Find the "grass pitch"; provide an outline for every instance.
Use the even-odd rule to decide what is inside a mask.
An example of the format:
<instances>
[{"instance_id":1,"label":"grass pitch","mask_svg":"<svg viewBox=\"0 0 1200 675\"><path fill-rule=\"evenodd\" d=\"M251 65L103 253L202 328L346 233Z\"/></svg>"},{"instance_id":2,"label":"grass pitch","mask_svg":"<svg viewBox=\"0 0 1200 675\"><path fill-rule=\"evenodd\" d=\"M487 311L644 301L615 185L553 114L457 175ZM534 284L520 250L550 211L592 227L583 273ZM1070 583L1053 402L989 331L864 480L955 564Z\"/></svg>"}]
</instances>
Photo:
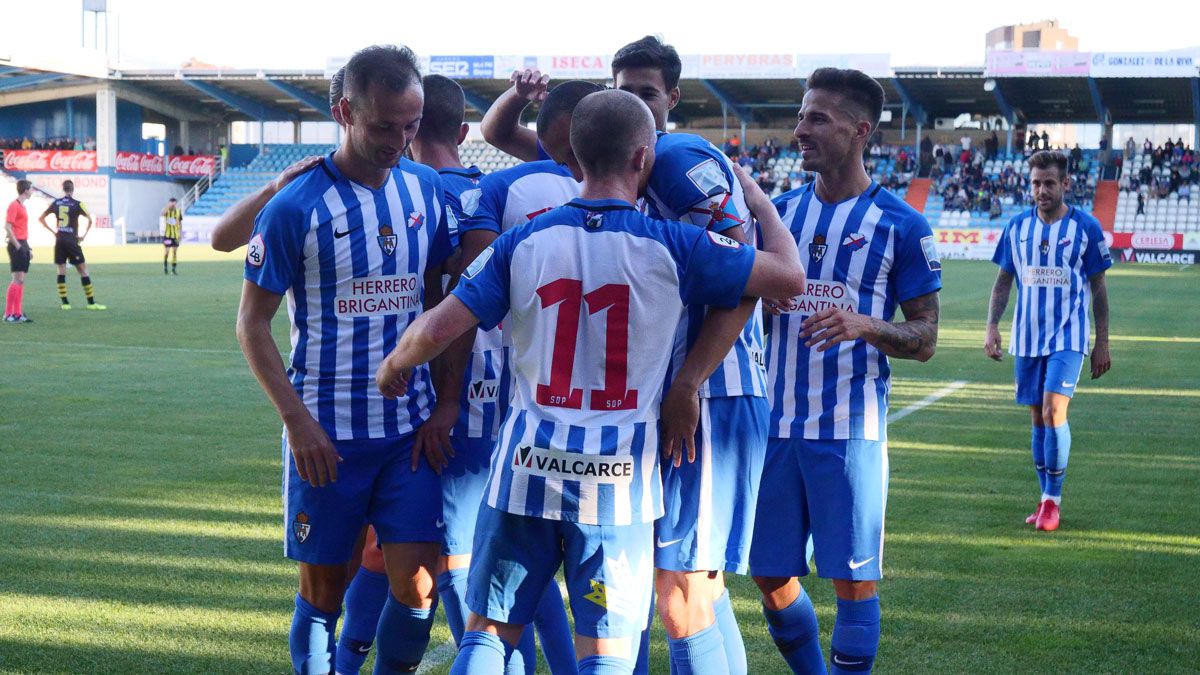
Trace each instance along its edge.
<instances>
[{"instance_id":1,"label":"grass pitch","mask_svg":"<svg viewBox=\"0 0 1200 675\"><path fill-rule=\"evenodd\" d=\"M277 673L289 670L286 641L295 584L294 565L281 557L279 421L244 364L232 331L240 283L240 262L193 247L181 249L180 277L162 276L157 246L89 250L97 297L110 311L87 313L75 271L67 278L75 310L59 311L50 264L34 264L24 300L34 324L0 326L0 580L0 673ZM1200 269L1122 265L1109 272L1114 369L1099 382L1083 382L1071 409L1073 448L1059 532L1038 534L1022 522L1038 497L1028 449L1029 412L1012 403L1010 359L998 365L982 356L983 321L994 268L988 263L947 263L939 351L929 364L894 362L893 413L959 380L967 384L896 422L890 430L891 473L879 672L1187 672L1200 663L1200 624L1194 580L1200 565L1200 455L1196 425L1200 394ZM753 673L787 672L768 637L750 579L733 578L731 586ZM833 595L828 581L810 579L826 650L833 621ZM652 645L652 670L666 673L666 645L660 629ZM438 619L430 650L450 639L444 621ZM451 650L438 649L431 672L444 673ZM275 331L282 344L287 334L282 320Z\"/></svg>"}]
</instances>

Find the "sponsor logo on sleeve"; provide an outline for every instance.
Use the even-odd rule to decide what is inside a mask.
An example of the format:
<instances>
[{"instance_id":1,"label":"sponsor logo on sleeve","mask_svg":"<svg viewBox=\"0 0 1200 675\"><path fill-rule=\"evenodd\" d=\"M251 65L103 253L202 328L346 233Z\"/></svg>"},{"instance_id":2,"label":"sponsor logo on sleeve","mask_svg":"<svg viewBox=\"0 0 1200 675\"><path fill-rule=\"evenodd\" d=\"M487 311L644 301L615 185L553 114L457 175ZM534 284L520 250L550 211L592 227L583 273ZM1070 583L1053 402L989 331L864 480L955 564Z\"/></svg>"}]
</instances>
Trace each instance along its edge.
<instances>
[{"instance_id":1,"label":"sponsor logo on sleeve","mask_svg":"<svg viewBox=\"0 0 1200 675\"><path fill-rule=\"evenodd\" d=\"M708 238L715 244L722 247L734 249L740 248L741 244L733 239L711 231L707 231Z\"/></svg>"},{"instance_id":2,"label":"sponsor logo on sleeve","mask_svg":"<svg viewBox=\"0 0 1200 675\"><path fill-rule=\"evenodd\" d=\"M391 315L419 311L421 307L421 285L418 275L410 273L401 275L354 278L342 284L335 299L335 309L338 317L366 317Z\"/></svg>"},{"instance_id":3,"label":"sponsor logo on sleeve","mask_svg":"<svg viewBox=\"0 0 1200 675\"><path fill-rule=\"evenodd\" d=\"M248 242L246 260L250 265L261 267L265 261L265 245L263 240L261 234L257 234Z\"/></svg>"},{"instance_id":4,"label":"sponsor logo on sleeve","mask_svg":"<svg viewBox=\"0 0 1200 675\"><path fill-rule=\"evenodd\" d=\"M722 168L715 159L710 158L694 166L686 172L688 178L703 195L710 195L730 192L730 185Z\"/></svg>"},{"instance_id":5,"label":"sponsor logo on sleeve","mask_svg":"<svg viewBox=\"0 0 1200 675\"><path fill-rule=\"evenodd\" d=\"M932 235L924 237L920 240L921 247L928 266L931 271L940 271L942 268L934 237Z\"/></svg>"},{"instance_id":6,"label":"sponsor logo on sleeve","mask_svg":"<svg viewBox=\"0 0 1200 675\"><path fill-rule=\"evenodd\" d=\"M474 278L484 267L493 255L495 250L491 247L489 247L481 252L463 273L463 277L469 279Z\"/></svg>"},{"instance_id":7,"label":"sponsor logo on sleeve","mask_svg":"<svg viewBox=\"0 0 1200 675\"><path fill-rule=\"evenodd\" d=\"M460 202L464 216L469 217L474 216L478 208L481 196L481 191L478 187L464 192L460 196Z\"/></svg>"}]
</instances>

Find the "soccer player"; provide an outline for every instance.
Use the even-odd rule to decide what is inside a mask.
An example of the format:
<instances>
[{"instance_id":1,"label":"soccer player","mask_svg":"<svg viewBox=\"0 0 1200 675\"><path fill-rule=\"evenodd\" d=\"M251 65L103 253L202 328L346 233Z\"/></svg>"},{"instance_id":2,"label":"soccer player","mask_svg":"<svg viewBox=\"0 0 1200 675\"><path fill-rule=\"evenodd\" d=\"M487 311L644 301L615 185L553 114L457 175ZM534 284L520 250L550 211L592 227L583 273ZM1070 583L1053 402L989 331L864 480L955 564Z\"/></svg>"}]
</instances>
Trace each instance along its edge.
<instances>
[{"instance_id":1,"label":"soccer player","mask_svg":"<svg viewBox=\"0 0 1200 675\"><path fill-rule=\"evenodd\" d=\"M65 180L62 184L63 196L53 201L38 219L42 226L55 235L54 260L57 270L57 288L62 310L71 310L66 285L66 266L68 262L77 268L87 300L87 310L106 310L106 306L96 303L92 285L81 244L92 226L92 219L83 203L73 198L74 186L73 181ZM56 228L50 228L45 219L52 214L56 217ZM83 234L79 233L79 220L82 216L88 222Z\"/></svg>"},{"instance_id":2,"label":"soccer player","mask_svg":"<svg viewBox=\"0 0 1200 675\"><path fill-rule=\"evenodd\" d=\"M3 321L13 323L28 323L33 321L24 314L22 306L25 278L29 269L32 254L28 241L28 214L24 203L32 196L33 188L31 181L22 179L16 182L17 197L8 207L5 219L5 238L12 279L6 294L6 304Z\"/></svg>"},{"instance_id":3,"label":"soccer player","mask_svg":"<svg viewBox=\"0 0 1200 675\"><path fill-rule=\"evenodd\" d=\"M167 266L169 256L171 260L171 272L177 275L177 254L181 239L183 214L180 209L176 198L170 198L161 215L164 225L163 233L164 255L163 267L164 275L168 273Z\"/></svg>"},{"instance_id":4,"label":"soccer player","mask_svg":"<svg viewBox=\"0 0 1200 675\"><path fill-rule=\"evenodd\" d=\"M862 155L879 121L885 95L879 83L860 71L821 68L808 77L795 131L805 170L817 173L815 182L782 195L774 201L808 270L805 291L780 303L769 324L767 355L771 408L768 443L749 567L761 592L769 633L795 673L826 673L813 605L797 579L809 572L806 545L811 534L819 575L832 580L837 601L829 673L869 672L873 666L881 633L877 582L882 576L884 517L888 476L886 420L890 382L889 357L927 361L935 351L939 315L940 265L930 227L923 216L869 178ZM905 320L893 320L898 306Z\"/></svg>"},{"instance_id":5,"label":"soccer player","mask_svg":"<svg viewBox=\"0 0 1200 675\"><path fill-rule=\"evenodd\" d=\"M724 573L747 573L758 489L766 443L767 404L761 320L756 299L745 299L734 309L689 307L680 325L678 351L687 355L673 364L669 389L663 400L663 432L669 451L688 446L689 462L676 461L663 464L665 516L655 524L655 560L658 609L670 642L672 668L679 673L746 673L745 649L724 581ZM638 95L653 113L657 130L656 161L648 186L646 202L650 215L692 224L753 245L755 235L743 193L727 157L705 139L692 134L666 132L668 113L679 101L678 81L683 66L675 49L651 35L620 48L611 61L616 88Z\"/></svg>"},{"instance_id":6,"label":"soccer player","mask_svg":"<svg viewBox=\"0 0 1200 675\"><path fill-rule=\"evenodd\" d=\"M434 571L440 546L440 486L431 464L412 462L414 432L428 416L431 403L430 376L425 368L415 371L409 392L398 400L383 400L369 378L406 326L440 298L440 265L451 254L440 179L434 171L402 157L419 125L424 102L416 58L409 49L375 45L356 53L347 65L340 113L347 132L341 146L317 168L300 175L272 198L258 218L248 247L237 333L248 363L284 421L285 554L300 562L300 585L289 643L294 668L302 674L331 671L332 641L349 575L348 565L365 523L373 524L381 543L390 590L379 621L376 674L415 671L427 646L435 603ZM271 337L270 321L286 293L292 328L292 357L285 373Z\"/></svg>"},{"instance_id":7,"label":"soccer player","mask_svg":"<svg viewBox=\"0 0 1200 675\"><path fill-rule=\"evenodd\" d=\"M469 598L472 614L453 673L498 673L559 565L564 566L576 628L576 644L581 674L632 672L630 639L642 630L651 595L652 521L662 513L658 459L657 408L672 349L676 323L660 318L681 313L687 303L735 306L744 294L792 295L802 287L803 271L779 221L760 191L753 203L764 216L764 252L713 233L640 215L635 205L654 160L654 124L651 114L635 96L608 90L585 97L574 113L569 136L585 180L581 197L502 235L470 265L448 300L412 326L378 372L379 388L389 395L405 392L407 370L435 356L446 343L477 324L492 327L505 318L505 334L511 337L515 393L512 410L505 420L479 520L481 533L472 559ZM631 335L638 339L637 349L628 348Z\"/></svg>"},{"instance_id":8,"label":"soccer player","mask_svg":"<svg viewBox=\"0 0 1200 675\"><path fill-rule=\"evenodd\" d=\"M1044 531L1053 531L1059 527L1062 489L1071 443L1067 413L1089 345L1089 299L1095 319L1096 339L1091 352L1091 379L1099 378L1112 367L1109 349L1109 308L1104 273L1113 263L1100 225L1092 215L1064 203L1064 194L1071 188L1067 156L1057 151L1039 151L1029 159L1030 183L1037 206L1015 217L1006 225L992 260L1000 267L990 295L984 351L991 360L1002 360L999 320L1003 316L1015 278L1018 294L1009 351L1014 357L1017 404L1029 405L1032 415L1032 457L1042 491L1037 508L1025 521Z\"/></svg>"},{"instance_id":9,"label":"soccer player","mask_svg":"<svg viewBox=\"0 0 1200 675\"><path fill-rule=\"evenodd\" d=\"M545 98L538 115L537 132L546 147L558 160L541 160L512 167L483 177L476 190L464 193L462 201L465 218L460 227L463 261L473 260L503 232L522 224L542 213L563 205L580 194L581 185L572 174L580 171L570 144L570 129L573 111L584 97L602 89L597 85L579 80L558 84ZM550 668L557 675L575 673L575 654L558 584L551 578L535 612L534 623ZM505 345L510 343L498 327L478 332L470 362L472 372L490 363L495 380L498 407L488 426L494 428L503 417L511 392L506 383L510 376ZM466 618L467 564L471 558L464 556L440 580L449 607L450 597L462 610L464 623ZM487 476L477 475L450 479L456 486L458 500L478 505ZM460 373L466 369L466 354L461 345L448 351L443 359L449 372ZM482 448L458 448L454 451L467 457L463 462L484 469L487 465ZM532 631L522 634L526 661L532 649ZM489 379L472 377L466 380L466 387L485 387ZM469 390L466 395L483 401L490 392ZM460 526L473 525L475 516L473 512L460 516L465 522ZM458 545L463 554L471 549L470 538ZM496 443L489 442L486 451L489 457ZM486 356L479 352L485 348L492 353ZM448 510L447 527L453 514ZM452 623L452 631L462 629ZM460 427L458 437L464 438Z\"/></svg>"}]
</instances>

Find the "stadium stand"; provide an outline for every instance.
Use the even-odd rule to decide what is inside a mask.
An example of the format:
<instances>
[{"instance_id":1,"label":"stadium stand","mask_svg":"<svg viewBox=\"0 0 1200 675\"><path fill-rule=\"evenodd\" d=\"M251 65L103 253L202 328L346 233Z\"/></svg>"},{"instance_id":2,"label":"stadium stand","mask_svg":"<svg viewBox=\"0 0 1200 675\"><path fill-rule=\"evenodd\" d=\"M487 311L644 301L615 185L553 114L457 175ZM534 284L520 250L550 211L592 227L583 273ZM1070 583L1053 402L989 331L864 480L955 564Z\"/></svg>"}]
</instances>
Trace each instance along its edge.
<instances>
[{"instance_id":1,"label":"stadium stand","mask_svg":"<svg viewBox=\"0 0 1200 675\"><path fill-rule=\"evenodd\" d=\"M1200 167L1194 149L1180 143L1137 151L1123 162L1122 172L1118 182L1120 189L1115 211L1114 232L1200 232L1200 201L1194 200L1200 190Z\"/></svg>"},{"instance_id":2,"label":"stadium stand","mask_svg":"<svg viewBox=\"0 0 1200 675\"><path fill-rule=\"evenodd\" d=\"M269 144L244 167L231 167L225 171L188 211L190 216L218 216L235 203L271 180L291 164L307 156L329 154L336 146L317 144ZM516 159L481 141L468 141L462 145L461 156L466 165L478 165L483 172L487 173L515 165Z\"/></svg>"}]
</instances>

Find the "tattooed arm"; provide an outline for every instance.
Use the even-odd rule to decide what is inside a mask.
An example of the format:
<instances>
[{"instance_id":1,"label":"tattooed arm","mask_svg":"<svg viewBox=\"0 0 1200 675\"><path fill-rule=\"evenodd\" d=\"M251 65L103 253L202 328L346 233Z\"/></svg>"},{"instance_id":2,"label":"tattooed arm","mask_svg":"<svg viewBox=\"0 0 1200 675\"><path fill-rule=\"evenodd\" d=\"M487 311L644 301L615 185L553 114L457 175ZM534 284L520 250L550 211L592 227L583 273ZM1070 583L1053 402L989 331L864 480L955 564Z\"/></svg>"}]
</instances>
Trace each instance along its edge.
<instances>
[{"instance_id":1,"label":"tattooed arm","mask_svg":"<svg viewBox=\"0 0 1200 675\"><path fill-rule=\"evenodd\" d=\"M1011 273L1001 269L998 273L991 292L987 320L984 350L986 355L994 360L998 361L1002 360L1002 339L1000 335L998 324L1006 309L1009 299L1014 278Z\"/></svg>"},{"instance_id":2,"label":"tattooed arm","mask_svg":"<svg viewBox=\"0 0 1200 675\"><path fill-rule=\"evenodd\" d=\"M900 305L906 321L893 323L837 308L826 309L813 315L804 321L801 337L808 338L806 345L824 351L837 344L861 338L889 357L927 361L932 357L936 349L939 315L939 297L937 291L908 300Z\"/></svg>"}]
</instances>

